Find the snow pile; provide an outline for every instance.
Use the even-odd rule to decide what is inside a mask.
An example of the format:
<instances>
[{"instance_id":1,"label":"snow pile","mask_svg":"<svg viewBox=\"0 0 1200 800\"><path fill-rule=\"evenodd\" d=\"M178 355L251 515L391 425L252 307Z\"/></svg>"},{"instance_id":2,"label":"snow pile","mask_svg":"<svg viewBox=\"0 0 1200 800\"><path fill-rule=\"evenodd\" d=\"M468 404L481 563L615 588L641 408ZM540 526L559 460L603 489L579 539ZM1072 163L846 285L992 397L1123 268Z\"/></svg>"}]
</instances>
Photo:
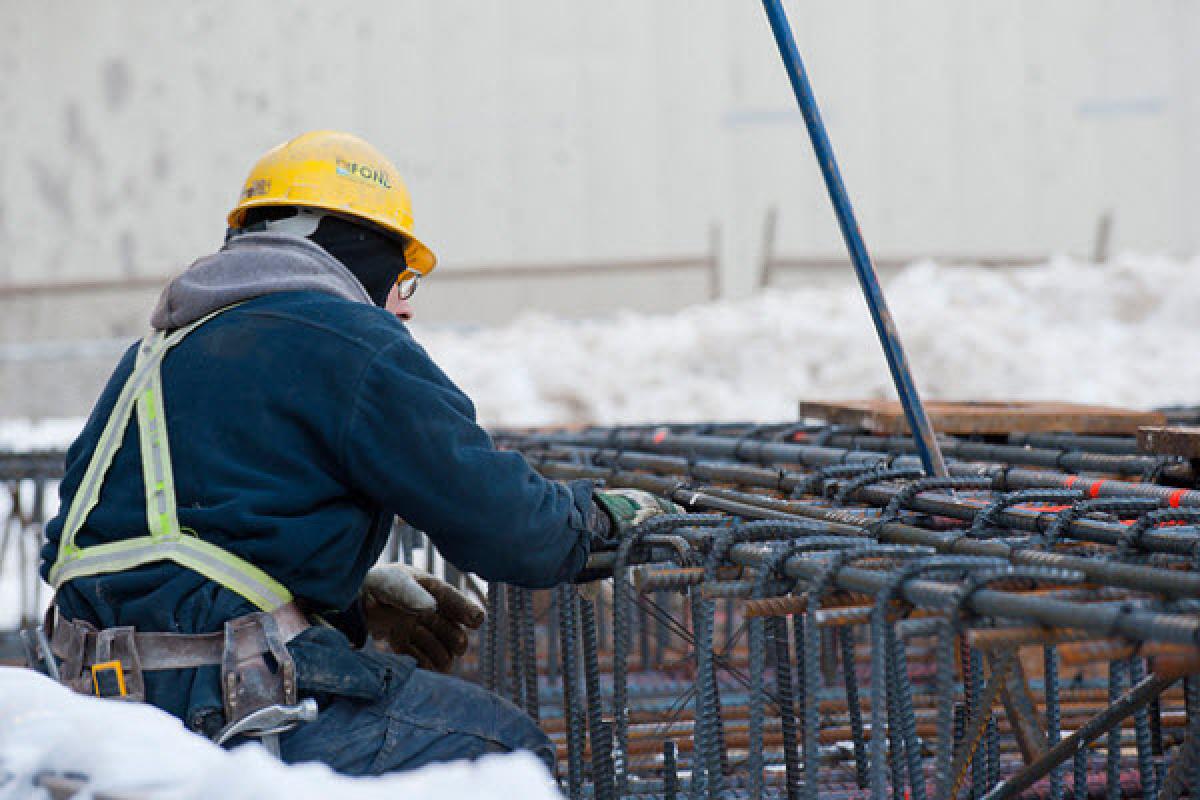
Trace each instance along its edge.
<instances>
[{"instance_id":1,"label":"snow pile","mask_svg":"<svg viewBox=\"0 0 1200 800\"><path fill-rule=\"evenodd\" d=\"M0 419L0 451L32 451L65 447L77 436L86 420L79 418L51 418L35 421L24 419Z\"/></svg>"},{"instance_id":2,"label":"snow pile","mask_svg":"<svg viewBox=\"0 0 1200 800\"><path fill-rule=\"evenodd\" d=\"M599 320L571 321L530 313L507 325L469 330L416 323L413 330L439 364L476 402L481 422L490 426L706 420L778 421L795 417L796 401L896 396L858 285L769 290L743 300L700 304L672 314L649 315L623 311ZM1200 261L1128 256L1103 266L1060 258L1042 266L989 269L919 261L894 277L885 290L920 389L927 398L985 400L1056 400L1138 407L1200 403L1200 326L1193 321L1200 302ZM0 448L62 445L70 441L83 420L51 420L41 423L0 423Z\"/></svg>"},{"instance_id":3,"label":"snow pile","mask_svg":"<svg viewBox=\"0 0 1200 800\"><path fill-rule=\"evenodd\" d=\"M178 720L149 705L113 702L80 696L29 670L0 667L0 798L41 797L32 782L41 774L87 778L89 792L124 797L254 799L268 797L295 800L332 797L361 800L403 797L412 800L494 799L551 800L561 797L545 767L529 753L489 756L476 762L432 766L408 773L374 778L345 778L316 763L286 767L255 743L228 752L185 730Z\"/></svg>"},{"instance_id":4,"label":"snow pile","mask_svg":"<svg viewBox=\"0 0 1200 800\"><path fill-rule=\"evenodd\" d=\"M846 286L767 291L745 300L698 305L667 316L619 313L602 320L572 322L531 314L505 326L465 332L415 326L416 334L447 373L476 401L481 421L492 426L591 422L600 424L672 420L777 420L793 418L798 399L848 399L896 396L858 285ZM1104 266L1059 259L1037 268L986 269L918 262L892 279L885 290L919 386L926 397L983 400L1059 400L1139 407L1200 402L1200 326L1194 321L1200 302L1200 262L1129 256Z\"/></svg>"}]
</instances>

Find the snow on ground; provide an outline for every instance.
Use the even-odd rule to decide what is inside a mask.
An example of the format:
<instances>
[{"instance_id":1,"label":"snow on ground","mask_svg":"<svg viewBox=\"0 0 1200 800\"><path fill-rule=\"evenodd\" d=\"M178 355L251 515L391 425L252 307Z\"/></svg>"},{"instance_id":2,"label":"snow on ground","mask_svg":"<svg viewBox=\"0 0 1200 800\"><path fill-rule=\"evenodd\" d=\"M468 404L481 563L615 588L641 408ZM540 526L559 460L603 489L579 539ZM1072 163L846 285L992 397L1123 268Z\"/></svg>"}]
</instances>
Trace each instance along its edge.
<instances>
[{"instance_id":1,"label":"snow on ground","mask_svg":"<svg viewBox=\"0 0 1200 800\"><path fill-rule=\"evenodd\" d=\"M39 774L85 776L90 793L183 800L187 798L287 798L293 800L336 797L351 800L404 797L413 800L510 800L551 800L560 796L546 768L529 753L488 756L474 763L458 762L380 778L345 778L318 764L285 767L255 743L228 752L185 730L178 720L151 706L95 699L76 694L29 670L0 667L0 797L4 800L45 796L31 784Z\"/></svg>"},{"instance_id":2,"label":"snow on ground","mask_svg":"<svg viewBox=\"0 0 1200 800\"><path fill-rule=\"evenodd\" d=\"M72 441L79 432L85 420L81 418L51 418L42 420L14 419L0 419L0 452L7 450L31 451L64 447Z\"/></svg>"},{"instance_id":3,"label":"snow on ground","mask_svg":"<svg viewBox=\"0 0 1200 800\"><path fill-rule=\"evenodd\" d=\"M573 321L529 313L504 326L470 329L414 324L414 333L440 365L475 400L481 422L490 426L593 422L599 424L672 420L781 420L793 417L797 400L895 396L863 299L855 283L845 285L768 290L743 300L706 303L661 316L620 311L602 319ZM1194 321L1200 300L1200 258L1186 261L1127 255L1103 266L1060 258L1039 267L985 268L917 262L893 278L885 289L920 388L926 396L953 399L1051 399L1142 407L1200 402L1200 361L1190 357L1200 343L1200 325ZM70 441L82 420L0 421L0 448L58 445Z\"/></svg>"},{"instance_id":4,"label":"snow on ground","mask_svg":"<svg viewBox=\"0 0 1200 800\"><path fill-rule=\"evenodd\" d=\"M435 359L476 401L481 421L495 426L582 422L608 423L676 420L782 420L794 417L797 400L895 396L861 293L854 285L771 290L744 300L699 305L671 314L650 316L623 312L595 321L568 322L541 315L525 316L508 325L467 332L413 327ZM1196 312L1200 298L1200 259L1183 261L1146 257L1126 257L1104 266L1059 259L1038 268L989 269L916 263L889 281L885 291L923 395L948 399L1052 399L1143 407L1200 401L1200 360L1191 357L1200 343Z\"/></svg>"}]
</instances>

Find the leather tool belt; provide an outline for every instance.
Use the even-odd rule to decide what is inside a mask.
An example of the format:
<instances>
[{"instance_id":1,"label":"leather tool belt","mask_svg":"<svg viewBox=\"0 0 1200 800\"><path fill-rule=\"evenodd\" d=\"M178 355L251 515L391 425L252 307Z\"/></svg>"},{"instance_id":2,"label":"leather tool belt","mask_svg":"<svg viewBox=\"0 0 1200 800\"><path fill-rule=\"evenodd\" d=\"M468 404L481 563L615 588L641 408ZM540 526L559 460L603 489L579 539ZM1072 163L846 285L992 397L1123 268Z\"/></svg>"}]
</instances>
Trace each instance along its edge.
<instances>
[{"instance_id":1,"label":"leather tool belt","mask_svg":"<svg viewBox=\"0 0 1200 800\"><path fill-rule=\"evenodd\" d=\"M226 723L232 723L268 705L290 705L297 702L295 666L285 644L311 625L295 603L289 603L271 612L256 612L227 621L222 632L203 634L179 634L136 631L132 626L98 629L86 622L64 619L54 607L46 616L51 651L59 661L59 682L82 694L138 701L145 701L144 671L184 669L219 665Z\"/></svg>"}]
</instances>

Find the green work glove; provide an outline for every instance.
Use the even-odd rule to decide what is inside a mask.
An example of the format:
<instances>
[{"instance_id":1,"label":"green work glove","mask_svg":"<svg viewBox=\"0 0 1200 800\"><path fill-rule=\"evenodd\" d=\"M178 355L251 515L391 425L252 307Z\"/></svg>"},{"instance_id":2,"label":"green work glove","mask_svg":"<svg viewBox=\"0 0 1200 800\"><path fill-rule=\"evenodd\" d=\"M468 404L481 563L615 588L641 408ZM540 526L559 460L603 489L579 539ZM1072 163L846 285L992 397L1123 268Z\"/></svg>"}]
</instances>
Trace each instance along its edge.
<instances>
[{"instance_id":1,"label":"green work glove","mask_svg":"<svg viewBox=\"0 0 1200 800\"><path fill-rule=\"evenodd\" d=\"M468 642L466 630L480 628L486 612L468 596L446 582L414 566L396 563L375 566L368 573L361 589L369 634L393 652L413 656L423 668L448 672L455 658L466 652Z\"/></svg>"},{"instance_id":2,"label":"green work glove","mask_svg":"<svg viewBox=\"0 0 1200 800\"><path fill-rule=\"evenodd\" d=\"M655 516L663 514L685 514L685 509L673 502L644 491L635 489L603 489L594 492L593 497L598 506L606 513L612 523L611 531L617 539L624 538L630 529Z\"/></svg>"}]
</instances>

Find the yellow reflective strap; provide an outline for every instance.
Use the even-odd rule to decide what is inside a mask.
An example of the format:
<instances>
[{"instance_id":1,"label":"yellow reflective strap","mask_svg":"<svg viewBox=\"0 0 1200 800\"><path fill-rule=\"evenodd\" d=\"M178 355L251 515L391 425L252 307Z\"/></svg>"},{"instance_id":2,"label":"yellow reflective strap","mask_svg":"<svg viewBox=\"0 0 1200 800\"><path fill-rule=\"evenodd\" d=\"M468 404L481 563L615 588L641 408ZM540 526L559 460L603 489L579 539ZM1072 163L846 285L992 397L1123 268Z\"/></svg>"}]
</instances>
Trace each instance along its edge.
<instances>
[{"instance_id":1,"label":"yellow reflective strap","mask_svg":"<svg viewBox=\"0 0 1200 800\"><path fill-rule=\"evenodd\" d=\"M175 331L168 336L159 330L148 335L139 343L134 368L122 389L102 432L87 468L70 506L60 538L56 566L63 561L76 556L80 550L75 546L75 537L98 501L103 481L123 438L124 431L131 417L138 394L158 369L166 352L192 331L233 305L211 313L191 324Z\"/></svg>"},{"instance_id":2,"label":"yellow reflective strap","mask_svg":"<svg viewBox=\"0 0 1200 800\"><path fill-rule=\"evenodd\" d=\"M132 412L136 394L161 359L166 347L161 339L156 340L156 334L150 334L138 344L137 358L134 369L124 385L102 432L87 468L70 506L59 541L58 563L79 552L74 543L75 537L98 500L105 476L119 447Z\"/></svg>"},{"instance_id":3,"label":"yellow reflective strap","mask_svg":"<svg viewBox=\"0 0 1200 800\"><path fill-rule=\"evenodd\" d=\"M271 611L291 601L291 592L261 569L217 546L191 536L182 535L176 539L157 539L145 536L85 548L78 557L56 567L57 573L52 575L52 582L57 586L75 578L123 571L156 561L169 560L188 568L237 593L262 610Z\"/></svg>"},{"instance_id":4,"label":"yellow reflective strap","mask_svg":"<svg viewBox=\"0 0 1200 800\"><path fill-rule=\"evenodd\" d=\"M49 581L56 589L71 579L97 574L119 572L157 561L171 560L243 596L261 610L272 610L293 600L290 591L259 568L224 549L193 536L184 536L179 526L166 422L161 363L167 351L192 331L229 307L216 311L195 322L168 335L160 331L150 334L139 344L134 369L118 397L70 507L59 544L58 558L49 573ZM149 535L79 549L73 540L98 501L103 483L136 405Z\"/></svg>"},{"instance_id":5,"label":"yellow reflective strap","mask_svg":"<svg viewBox=\"0 0 1200 800\"><path fill-rule=\"evenodd\" d=\"M160 362L159 368L153 371L137 399L138 425L148 527L152 537L159 538L179 535L180 531L177 515L174 484L166 426Z\"/></svg>"}]
</instances>

